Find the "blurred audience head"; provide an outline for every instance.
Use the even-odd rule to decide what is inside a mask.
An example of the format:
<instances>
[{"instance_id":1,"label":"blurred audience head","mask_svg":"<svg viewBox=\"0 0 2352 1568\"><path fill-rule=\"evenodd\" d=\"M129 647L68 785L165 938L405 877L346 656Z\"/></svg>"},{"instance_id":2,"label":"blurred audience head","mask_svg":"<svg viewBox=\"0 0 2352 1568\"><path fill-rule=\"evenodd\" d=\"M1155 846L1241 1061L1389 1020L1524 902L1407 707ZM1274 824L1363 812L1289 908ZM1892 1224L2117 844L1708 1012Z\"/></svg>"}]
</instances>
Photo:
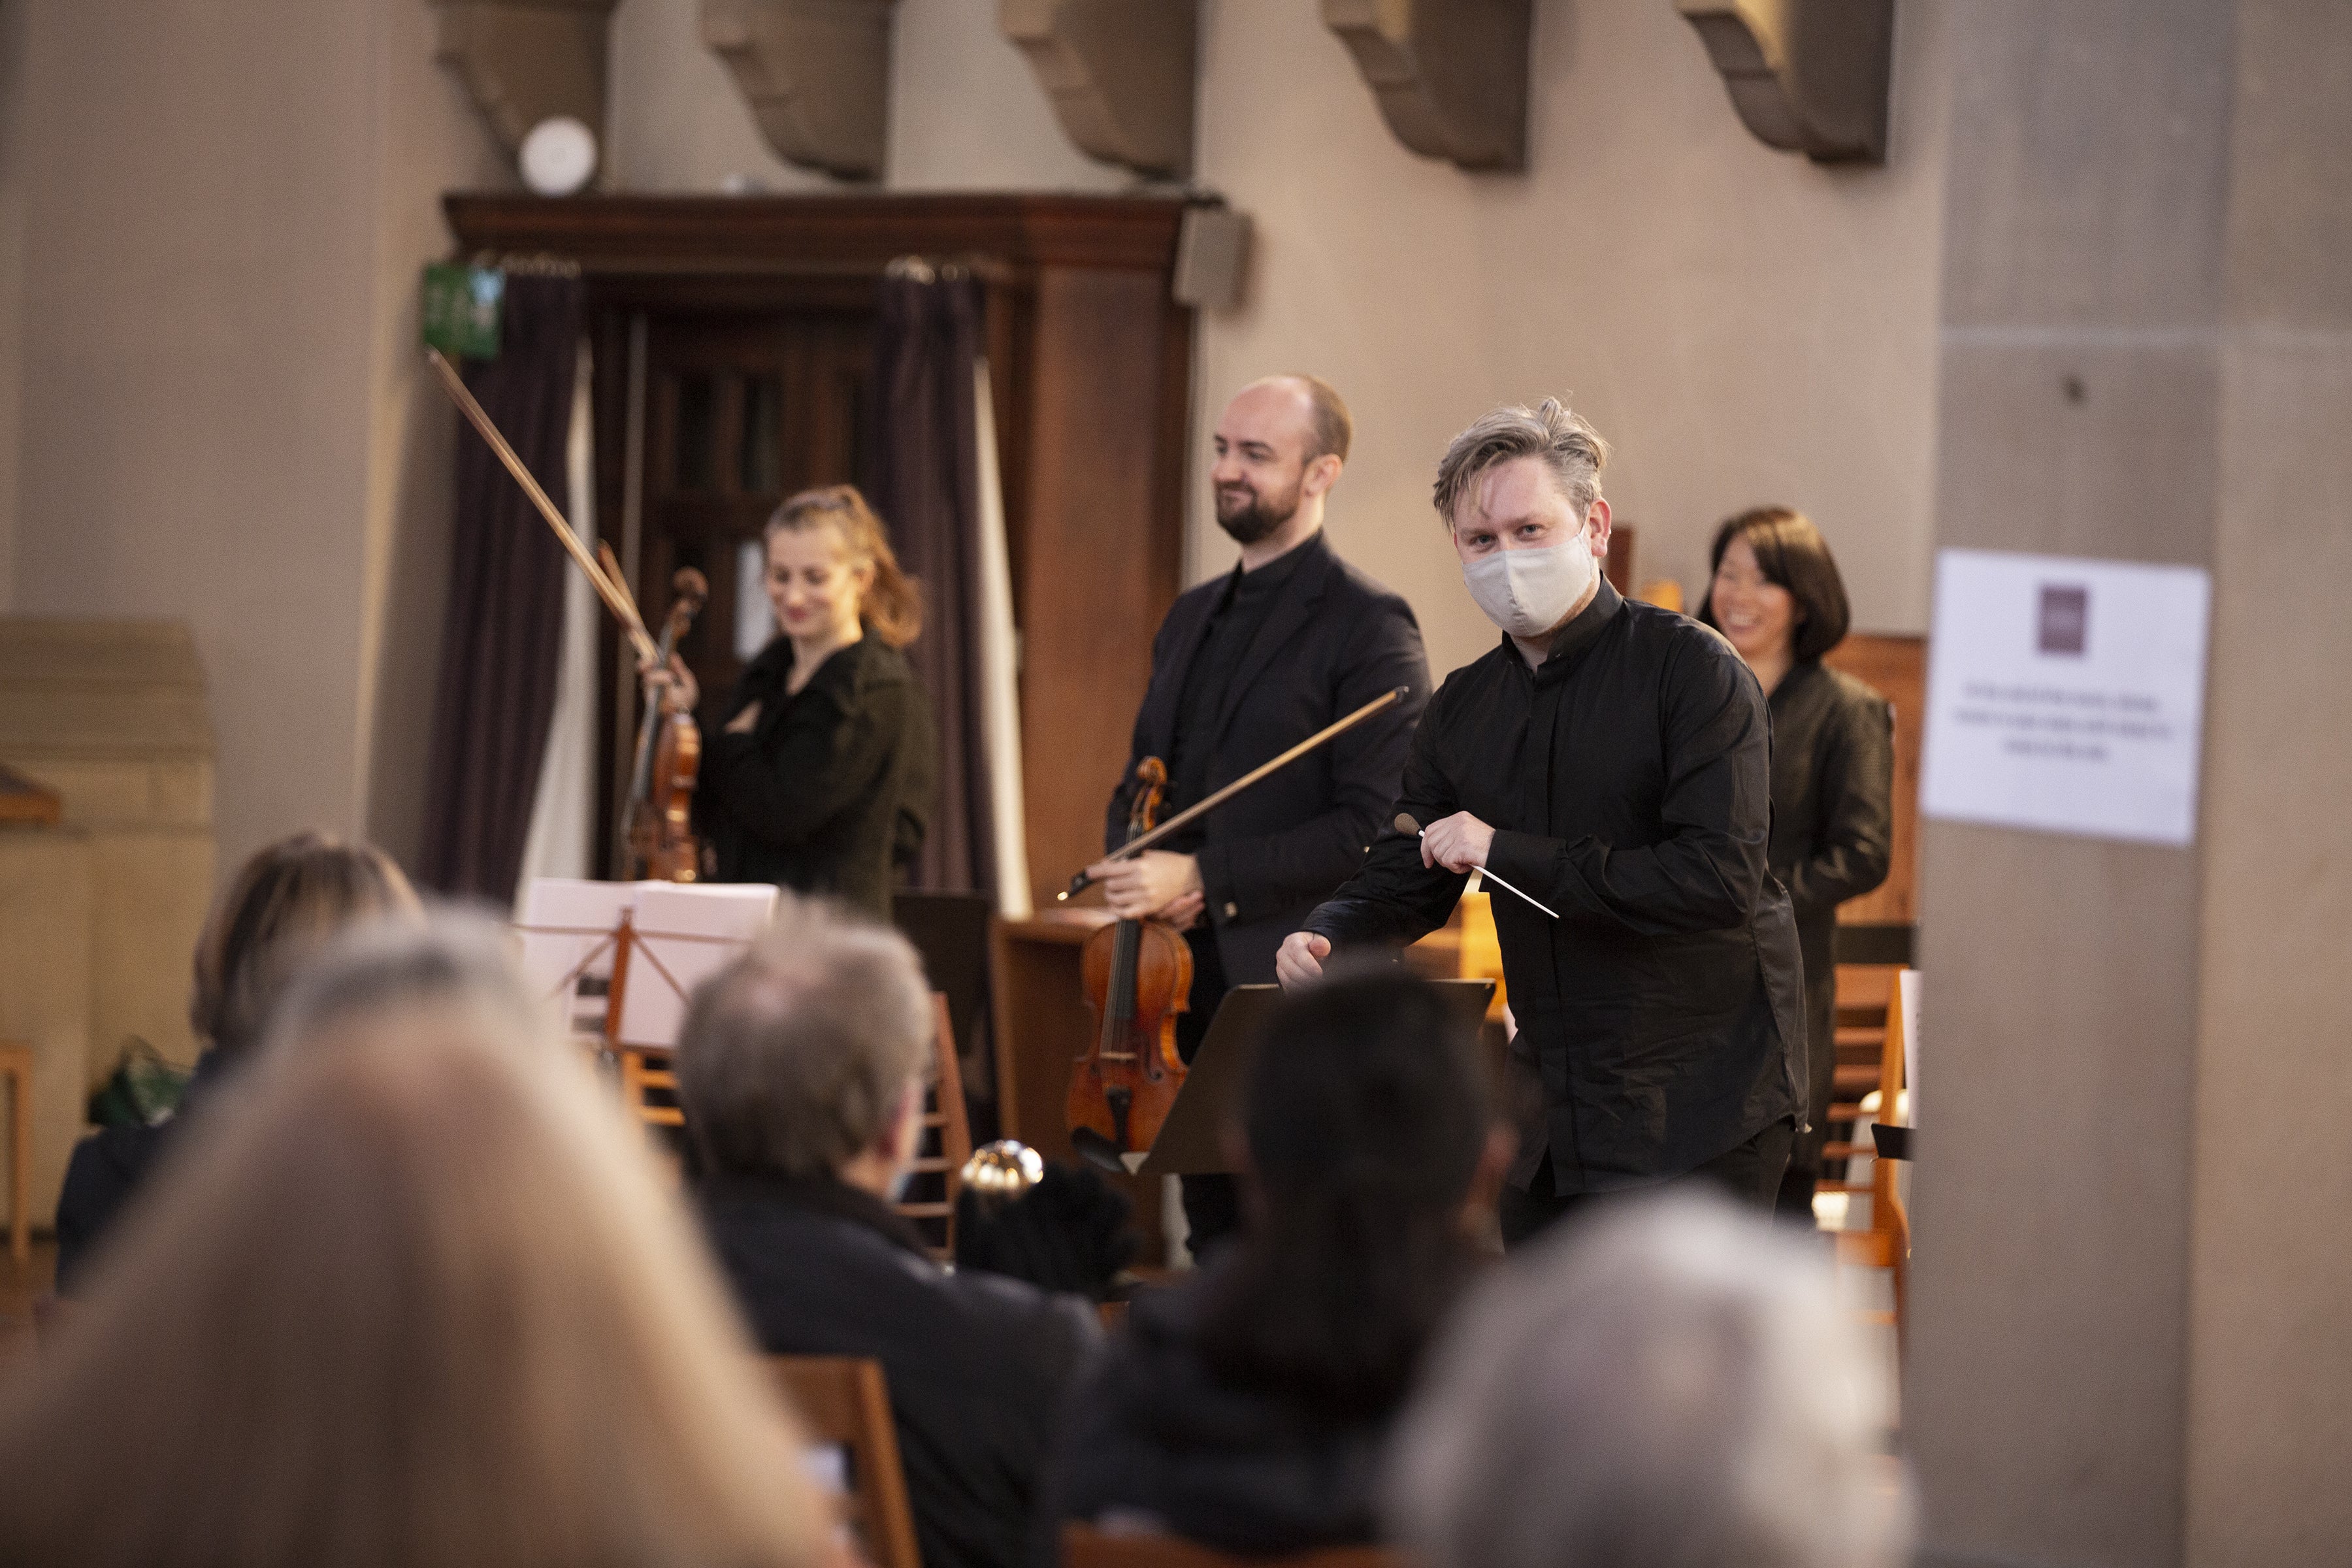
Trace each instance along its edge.
<instances>
[{"instance_id":1,"label":"blurred audience head","mask_svg":"<svg viewBox=\"0 0 2352 1568\"><path fill-rule=\"evenodd\" d=\"M1659 1568L1735 1563L1762 1568L1885 1568L1906 1560L1910 1511L1903 1481L1878 1450L1884 1429L1883 1393L1818 1252L1713 1199L1679 1194L1629 1200L1529 1247L1475 1290L1447 1331L1391 1454L1391 1508L1397 1534L1433 1568Z\"/></svg>"},{"instance_id":2,"label":"blurred audience head","mask_svg":"<svg viewBox=\"0 0 2352 1568\"><path fill-rule=\"evenodd\" d=\"M419 902L399 867L378 848L304 832L266 847L249 858L209 913L195 951L190 1020L195 1034L214 1049L236 1055L257 1042L273 1005L306 957L348 926L385 916L417 918Z\"/></svg>"},{"instance_id":3,"label":"blurred audience head","mask_svg":"<svg viewBox=\"0 0 2352 1568\"><path fill-rule=\"evenodd\" d=\"M1238 1126L1250 1219L1213 1289L1202 1323L1202 1350L1212 1369L1237 1385L1278 1388L1331 1420L1379 1418L1402 1397L1423 1348L1476 1264L1494 1191L1512 1145L1490 1113L1473 1030L1433 987L1391 964L1339 965L1320 984L1281 999L1265 1023L1249 1072Z\"/></svg>"},{"instance_id":4,"label":"blurred audience head","mask_svg":"<svg viewBox=\"0 0 2352 1568\"><path fill-rule=\"evenodd\" d=\"M489 1046L522 1050L536 1059L558 1057L564 1048L553 1007L535 995L517 966L508 929L488 917L444 910L425 921L370 922L345 931L290 981L262 1039L261 1057L273 1060L376 1041L451 1032Z\"/></svg>"},{"instance_id":5,"label":"blurred audience head","mask_svg":"<svg viewBox=\"0 0 2352 1568\"><path fill-rule=\"evenodd\" d=\"M898 931L852 916L830 902L784 894L775 922L758 942L696 992L676 1055L680 1099L705 1169L712 1174L768 1176L800 1181L836 1177L877 1192L887 1189L913 1158L935 1028L930 995L918 952Z\"/></svg>"},{"instance_id":6,"label":"blurred audience head","mask_svg":"<svg viewBox=\"0 0 2352 1568\"><path fill-rule=\"evenodd\" d=\"M238 1100L196 1131L174 1184L131 1218L89 1303L0 1395L0 1561L139 1568L234 1563L244 1568L752 1568L814 1563L831 1550L824 1511L804 1478L790 1422L765 1399L751 1352L633 1129L581 1064L552 1047L483 931L437 926L361 934L317 959Z\"/></svg>"}]
</instances>

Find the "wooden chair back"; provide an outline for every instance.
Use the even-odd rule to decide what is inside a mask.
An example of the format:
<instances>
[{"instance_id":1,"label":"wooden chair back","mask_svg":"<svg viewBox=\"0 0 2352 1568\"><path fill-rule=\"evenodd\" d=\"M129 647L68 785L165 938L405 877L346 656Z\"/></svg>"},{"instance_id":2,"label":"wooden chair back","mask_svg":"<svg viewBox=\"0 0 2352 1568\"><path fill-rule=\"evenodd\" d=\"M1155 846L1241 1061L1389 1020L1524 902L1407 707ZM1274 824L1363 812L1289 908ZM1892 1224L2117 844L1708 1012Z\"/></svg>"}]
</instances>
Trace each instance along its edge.
<instances>
[{"instance_id":1,"label":"wooden chair back","mask_svg":"<svg viewBox=\"0 0 2352 1568\"><path fill-rule=\"evenodd\" d=\"M1086 1523L1065 1523L1061 1535L1061 1568L1412 1568L1412 1560L1389 1547L1370 1545L1323 1548L1287 1555L1246 1557L1228 1554L1169 1534L1108 1532Z\"/></svg>"},{"instance_id":2,"label":"wooden chair back","mask_svg":"<svg viewBox=\"0 0 2352 1568\"><path fill-rule=\"evenodd\" d=\"M677 1079L670 1051L623 1046L616 1052L624 1103L649 1127L683 1127L684 1118L677 1100Z\"/></svg>"},{"instance_id":3,"label":"wooden chair back","mask_svg":"<svg viewBox=\"0 0 2352 1568\"><path fill-rule=\"evenodd\" d=\"M876 1360L846 1357L777 1356L768 1358L777 1387L798 1414L806 1435L814 1444L836 1446L845 1452L848 1484L842 1509L866 1559L876 1568L921 1568L908 1491L883 1371Z\"/></svg>"},{"instance_id":4,"label":"wooden chair back","mask_svg":"<svg viewBox=\"0 0 2352 1568\"><path fill-rule=\"evenodd\" d=\"M13 1262L21 1272L30 1261L30 1178L33 1129L32 1085L35 1068L34 1055L29 1045L0 1043L0 1078L5 1078L9 1087L9 1142L8 1189L10 1205L9 1250Z\"/></svg>"},{"instance_id":5,"label":"wooden chair back","mask_svg":"<svg viewBox=\"0 0 2352 1568\"><path fill-rule=\"evenodd\" d=\"M908 1198L897 1205L898 1212L922 1229L938 1257L952 1256L953 1217L961 1173L972 1152L969 1119L948 1000L944 993L933 992L935 1076L926 1099L922 1151L913 1163Z\"/></svg>"},{"instance_id":6,"label":"wooden chair back","mask_svg":"<svg viewBox=\"0 0 2352 1568\"><path fill-rule=\"evenodd\" d=\"M1893 1321L1899 1354L1907 1330L1907 1268L1911 1244L1907 1211L1901 1195L1899 1162L1874 1156L1870 1169L1871 1225L1865 1229L1835 1232L1840 1263L1889 1269L1894 1300ZM1860 1148L1869 1149L1868 1120L1895 1122L1906 1085L1906 1041L1900 974L1889 991L1879 1058L1875 1111L1865 1113L1857 1106L1854 1142Z\"/></svg>"}]
</instances>

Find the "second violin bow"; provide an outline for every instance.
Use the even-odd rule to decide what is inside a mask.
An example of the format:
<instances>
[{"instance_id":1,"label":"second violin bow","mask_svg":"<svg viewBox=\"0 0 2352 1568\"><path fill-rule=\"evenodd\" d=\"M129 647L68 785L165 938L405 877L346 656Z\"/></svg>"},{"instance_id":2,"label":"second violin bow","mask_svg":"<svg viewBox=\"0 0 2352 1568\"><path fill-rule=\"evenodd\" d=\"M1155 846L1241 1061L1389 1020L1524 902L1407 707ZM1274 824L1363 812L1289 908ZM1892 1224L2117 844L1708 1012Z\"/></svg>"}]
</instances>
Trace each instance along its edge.
<instances>
[{"instance_id":1,"label":"second violin bow","mask_svg":"<svg viewBox=\"0 0 2352 1568\"><path fill-rule=\"evenodd\" d=\"M1186 809L1167 819L1152 830L1103 857L1107 862L1125 859L1161 841L1176 830L1289 763L1304 755L1358 723L1410 695L1411 689L1402 685L1384 693ZM1092 879L1083 870L1074 876L1068 888L1056 895L1057 901L1065 901L1091 885Z\"/></svg>"},{"instance_id":2,"label":"second violin bow","mask_svg":"<svg viewBox=\"0 0 2352 1568\"><path fill-rule=\"evenodd\" d=\"M456 369L437 349L427 347L426 357L437 374L446 391L524 491L573 561L586 575L612 613L620 620L642 662L655 662L658 651L625 587L607 576L464 383Z\"/></svg>"}]
</instances>

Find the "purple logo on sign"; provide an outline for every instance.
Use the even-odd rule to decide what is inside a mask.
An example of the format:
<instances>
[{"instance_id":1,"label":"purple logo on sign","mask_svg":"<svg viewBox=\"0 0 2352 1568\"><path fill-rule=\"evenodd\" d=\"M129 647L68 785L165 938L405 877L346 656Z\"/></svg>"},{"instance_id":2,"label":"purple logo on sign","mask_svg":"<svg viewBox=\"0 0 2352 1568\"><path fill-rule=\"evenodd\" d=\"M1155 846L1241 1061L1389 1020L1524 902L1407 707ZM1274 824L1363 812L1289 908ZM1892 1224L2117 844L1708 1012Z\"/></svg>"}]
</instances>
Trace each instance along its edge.
<instances>
[{"instance_id":1,"label":"purple logo on sign","mask_svg":"<svg viewBox=\"0 0 2352 1568\"><path fill-rule=\"evenodd\" d=\"M2086 586L2043 584L2041 589L2038 626L2038 649L2042 654L2082 656L2086 648L2088 594Z\"/></svg>"}]
</instances>

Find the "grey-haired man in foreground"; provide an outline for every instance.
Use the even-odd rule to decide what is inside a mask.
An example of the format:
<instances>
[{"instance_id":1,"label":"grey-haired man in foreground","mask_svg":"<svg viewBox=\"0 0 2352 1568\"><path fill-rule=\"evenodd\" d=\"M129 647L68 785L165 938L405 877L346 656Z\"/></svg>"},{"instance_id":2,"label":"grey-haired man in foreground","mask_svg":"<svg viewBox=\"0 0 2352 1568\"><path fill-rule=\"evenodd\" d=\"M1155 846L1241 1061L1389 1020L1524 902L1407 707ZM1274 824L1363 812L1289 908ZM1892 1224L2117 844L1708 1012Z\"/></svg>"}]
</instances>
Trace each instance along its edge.
<instances>
[{"instance_id":1,"label":"grey-haired man in foreground","mask_svg":"<svg viewBox=\"0 0 2352 1568\"><path fill-rule=\"evenodd\" d=\"M929 1258L919 1235L889 1204L917 1151L934 1027L931 1001L916 952L900 933L788 893L775 925L752 949L698 990L677 1051L680 1097L703 1171L698 1188L708 1234L762 1350L771 1353L869 1357L883 1363L922 1558L928 1568L1007 1568L1028 1560L1037 1484L1063 1395L1100 1341L1091 1304L977 1270L950 1274Z\"/></svg>"}]
</instances>

